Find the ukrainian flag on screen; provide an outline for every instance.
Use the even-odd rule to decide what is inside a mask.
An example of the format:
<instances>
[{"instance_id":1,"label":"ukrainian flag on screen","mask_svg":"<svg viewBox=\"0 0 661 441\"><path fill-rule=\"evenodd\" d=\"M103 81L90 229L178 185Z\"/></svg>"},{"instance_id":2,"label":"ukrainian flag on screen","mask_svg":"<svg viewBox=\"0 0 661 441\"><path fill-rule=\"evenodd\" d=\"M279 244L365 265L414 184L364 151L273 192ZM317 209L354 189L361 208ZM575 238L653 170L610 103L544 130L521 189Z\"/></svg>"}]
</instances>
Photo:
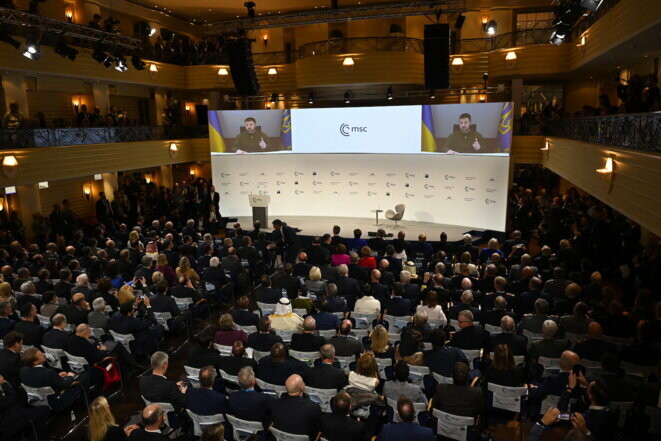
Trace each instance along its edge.
<instances>
[{"instance_id":1,"label":"ukrainian flag on screen","mask_svg":"<svg viewBox=\"0 0 661 441\"><path fill-rule=\"evenodd\" d=\"M291 124L291 113L290 109L285 109L283 113L282 118L280 130L280 138L283 148L287 149L291 149L292 145Z\"/></svg>"},{"instance_id":2,"label":"ukrainian flag on screen","mask_svg":"<svg viewBox=\"0 0 661 441\"><path fill-rule=\"evenodd\" d=\"M221 125L219 119L219 112L215 111L208 112L209 126L210 151L220 153L227 152L226 146L224 141L223 136Z\"/></svg>"},{"instance_id":3,"label":"ukrainian flag on screen","mask_svg":"<svg viewBox=\"0 0 661 441\"><path fill-rule=\"evenodd\" d=\"M498 132L498 138L501 152L510 152L512 140L513 118L513 102L507 102L503 104L500 118Z\"/></svg>"},{"instance_id":4,"label":"ukrainian flag on screen","mask_svg":"<svg viewBox=\"0 0 661 441\"><path fill-rule=\"evenodd\" d=\"M436 141L434 135L434 129L431 109L431 105L423 105L422 108L422 151L427 152L435 152L437 148Z\"/></svg>"}]
</instances>

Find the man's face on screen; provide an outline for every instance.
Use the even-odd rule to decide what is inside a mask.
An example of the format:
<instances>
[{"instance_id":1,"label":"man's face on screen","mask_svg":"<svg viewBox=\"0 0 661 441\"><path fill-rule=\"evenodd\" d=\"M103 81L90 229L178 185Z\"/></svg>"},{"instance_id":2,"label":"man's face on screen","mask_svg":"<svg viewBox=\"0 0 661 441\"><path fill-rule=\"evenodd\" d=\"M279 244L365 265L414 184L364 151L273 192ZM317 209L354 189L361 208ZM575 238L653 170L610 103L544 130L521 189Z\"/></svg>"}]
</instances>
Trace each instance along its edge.
<instances>
[{"instance_id":1,"label":"man's face on screen","mask_svg":"<svg viewBox=\"0 0 661 441\"><path fill-rule=\"evenodd\" d=\"M249 133L253 133L255 130L256 125L254 121L250 120L249 121L245 121L245 127L247 132Z\"/></svg>"},{"instance_id":2,"label":"man's face on screen","mask_svg":"<svg viewBox=\"0 0 661 441\"><path fill-rule=\"evenodd\" d=\"M468 133L470 130L471 122L469 118L460 118L459 121L459 128L462 133Z\"/></svg>"}]
</instances>

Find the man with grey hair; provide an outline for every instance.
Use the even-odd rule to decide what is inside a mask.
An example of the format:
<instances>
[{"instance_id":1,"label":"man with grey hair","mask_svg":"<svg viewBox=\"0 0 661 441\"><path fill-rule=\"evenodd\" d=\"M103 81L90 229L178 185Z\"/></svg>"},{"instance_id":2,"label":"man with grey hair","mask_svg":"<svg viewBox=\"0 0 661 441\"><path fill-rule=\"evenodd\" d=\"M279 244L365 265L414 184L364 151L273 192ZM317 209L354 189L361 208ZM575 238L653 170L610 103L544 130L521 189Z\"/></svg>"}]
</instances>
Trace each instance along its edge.
<instances>
[{"instance_id":1,"label":"man with grey hair","mask_svg":"<svg viewBox=\"0 0 661 441\"><path fill-rule=\"evenodd\" d=\"M474 296L473 298L473 293L470 289L466 289L461 293L460 300L460 304L456 304L449 308L447 316L448 320L458 320L458 316L460 312L466 310L470 311L473 315L474 320L481 322L482 318L482 314L480 310L473 306Z\"/></svg>"},{"instance_id":2,"label":"man with grey hair","mask_svg":"<svg viewBox=\"0 0 661 441\"><path fill-rule=\"evenodd\" d=\"M52 328L45 332L42 338L42 345L54 349L65 349L70 333L67 329L68 324L65 314L57 313L51 318Z\"/></svg>"},{"instance_id":3,"label":"man with grey hair","mask_svg":"<svg viewBox=\"0 0 661 441\"><path fill-rule=\"evenodd\" d=\"M84 273L76 276L76 282L75 286L71 289L70 293L72 296L77 293L81 293L85 295L85 299L90 299L91 291L89 287L89 280L88 275Z\"/></svg>"},{"instance_id":4,"label":"man with grey hair","mask_svg":"<svg viewBox=\"0 0 661 441\"><path fill-rule=\"evenodd\" d=\"M550 319L555 321L555 318L549 315L549 304L547 300L538 297L534 304L535 314L523 316L518 326L519 331L526 331L537 334L542 333L542 327L545 321Z\"/></svg>"},{"instance_id":5,"label":"man with grey hair","mask_svg":"<svg viewBox=\"0 0 661 441\"><path fill-rule=\"evenodd\" d=\"M337 295L346 299L347 305L347 309L352 310L356 300L360 294L360 289L359 282L355 279L349 276L349 271L348 266L344 264L340 264L338 267L338 276L336 282L338 291Z\"/></svg>"},{"instance_id":6,"label":"man with grey hair","mask_svg":"<svg viewBox=\"0 0 661 441\"><path fill-rule=\"evenodd\" d=\"M293 434L308 435L311 440L316 438L320 428L321 418L321 410L320 406L307 398L303 396L305 388L305 383L300 375L294 374L287 378L285 385L287 393L274 401L271 407L271 417L274 427L285 432Z\"/></svg>"},{"instance_id":7,"label":"man with grey hair","mask_svg":"<svg viewBox=\"0 0 661 441\"><path fill-rule=\"evenodd\" d=\"M292 350L306 352L313 352L318 351L320 347L326 343L326 339L321 336L315 335L316 325L315 319L311 316L307 316L303 322L303 328L301 334L293 334L290 346Z\"/></svg>"},{"instance_id":8,"label":"man with grey hair","mask_svg":"<svg viewBox=\"0 0 661 441\"><path fill-rule=\"evenodd\" d=\"M195 414L204 416L222 414L226 413L228 410L227 400L224 394L220 393L213 389L214 384L216 380L216 369L212 366L203 366L199 372L199 378L200 388L191 388L185 393L186 404L186 408Z\"/></svg>"},{"instance_id":9,"label":"man with grey hair","mask_svg":"<svg viewBox=\"0 0 661 441\"><path fill-rule=\"evenodd\" d=\"M88 313L88 318L87 322L91 327L96 328L105 329L107 326L109 318L105 311L106 304L104 298L98 297L92 302L92 311Z\"/></svg>"},{"instance_id":10,"label":"man with grey hair","mask_svg":"<svg viewBox=\"0 0 661 441\"><path fill-rule=\"evenodd\" d=\"M527 337L515 334L515 321L511 316L506 315L501 318L500 323L501 333L495 333L491 335L491 349L501 344L505 344L508 345L513 354L517 356L525 356L527 353Z\"/></svg>"},{"instance_id":11,"label":"man with grey hair","mask_svg":"<svg viewBox=\"0 0 661 441\"><path fill-rule=\"evenodd\" d=\"M141 396L150 402L159 403L167 403L172 404L178 413L185 408L186 404L185 396L187 389L187 384L183 381L175 383L167 379L166 375L169 363L169 357L167 353L161 351L157 351L152 354L150 361L152 373L139 378L139 389Z\"/></svg>"},{"instance_id":12,"label":"man with grey hair","mask_svg":"<svg viewBox=\"0 0 661 441\"><path fill-rule=\"evenodd\" d=\"M230 394L228 402L228 413L238 418L250 421L258 421L263 423L265 428L270 424L269 417L269 410L272 403L275 399L271 396L255 390L256 379L253 367L247 366L241 369L237 376L240 390Z\"/></svg>"},{"instance_id":13,"label":"man with grey hair","mask_svg":"<svg viewBox=\"0 0 661 441\"><path fill-rule=\"evenodd\" d=\"M321 363L317 364L312 368L307 370L304 374L305 383L310 387L322 389L334 389L338 390L347 385L347 377L342 369L334 367L333 363L335 359L335 347L331 344L324 344L319 350Z\"/></svg>"},{"instance_id":14,"label":"man with grey hair","mask_svg":"<svg viewBox=\"0 0 661 441\"><path fill-rule=\"evenodd\" d=\"M25 304L30 303L34 304L37 308L37 312L42 305L43 305L43 301L39 298L35 296L36 292L36 288L35 284L31 281L27 281L20 285L20 290L23 295L19 296L16 303L16 307L20 310Z\"/></svg>"},{"instance_id":15,"label":"man with grey hair","mask_svg":"<svg viewBox=\"0 0 661 441\"><path fill-rule=\"evenodd\" d=\"M474 318L473 313L469 310L462 310L458 315L459 329L454 335L451 340L450 345L451 346L466 350L474 350L481 349L487 352L490 350L490 334L482 328L474 325Z\"/></svg>"},{"instance_id":16,"label":"man with grey hair","mask_svg":"<svg viewBox=\"0 0 661 441\"><path fill-rule=\"evenodd\" d=\"M151 283L155 265L155 261L153 257L149 255L145 254L141 259L141 263L135 271L134 276L139 280L146 279L147 283Z\"/></svg>"},{"instance_id":17,"label":"man with grey hair","mask_svg":"<svg viewBox=\"0 0 661 441\"><path fill-rule=\"evenodd\" d=\"M538 357L555 358L559 358L562 353L570 347L570 341L563 339L557 339L556 335L558 331L558 324L552 320L545 320L542 327L542 331L543 339L532 343L530 347L529 354L530 358L537 362Z\"/></svg>"}]
</instances>

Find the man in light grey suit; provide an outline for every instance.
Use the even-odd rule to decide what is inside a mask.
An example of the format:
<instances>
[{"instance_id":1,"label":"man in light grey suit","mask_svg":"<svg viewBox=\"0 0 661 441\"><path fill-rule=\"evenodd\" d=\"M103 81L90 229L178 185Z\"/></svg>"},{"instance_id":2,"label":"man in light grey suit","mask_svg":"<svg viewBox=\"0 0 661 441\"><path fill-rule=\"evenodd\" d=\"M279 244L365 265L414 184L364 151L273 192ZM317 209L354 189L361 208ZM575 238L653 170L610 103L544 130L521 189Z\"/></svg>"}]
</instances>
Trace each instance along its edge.
<instances>
[{"instance_id":1,"label":"man in light grey suit","mask_svg":"<svg viewBox=\"0 0 661 441\"><path fill-rule=\"evenodd\" d=\"M394 367L394 372L395 380L391 381L387 381L384 385L383 393L385 397L397 401L402 395L409 397L415 403L423 403L427 404L428 401L420 386L408 382L409 376L409 367L407 363L400 359Z\"/></svg>"}]
</instances>

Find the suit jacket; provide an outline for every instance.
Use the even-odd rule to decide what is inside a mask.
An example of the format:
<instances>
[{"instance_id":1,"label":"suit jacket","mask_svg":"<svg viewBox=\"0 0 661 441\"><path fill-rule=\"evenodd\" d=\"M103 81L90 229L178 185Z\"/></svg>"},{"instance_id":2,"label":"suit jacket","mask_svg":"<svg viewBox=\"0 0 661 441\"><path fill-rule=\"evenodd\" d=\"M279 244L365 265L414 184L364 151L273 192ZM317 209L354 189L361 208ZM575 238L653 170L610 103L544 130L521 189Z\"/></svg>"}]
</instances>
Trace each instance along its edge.
<instances>
[{"instance_id":1,"label":"suit jacket","mask_svg":"<svg viewBox=\"0 0 661 441\"><path fill-rule=\"evenodd\" d=\"M490 351L490 333L478 326L470 326L459 330L455 333L450 342L450 346L468 350L483 349L486 351Z\"/></svg>"},{"instance_id":2,"label":"suit jacket","mask_svg":"<svg viewBox=\"0 0 661 441\"><path fill-rule=\"evenodd\" d=\"M272 402L270 406L271 412L271 418L276 429L295 434L304 434L309 436L311 440L315 439L321 427L321 407L307 398L284 395L284 396Z\"/></svg>"},{"instance_id":3,"label":"suit jacket","mask_svg":"<svg viewBox=\"0 0 661 441\"><path fill-rule=\"evenodd\" d=\"M546 314L534 314L529 316L524 316L518 326L518 330L527 330L531 332L540 334L542 332L543 322L549 319L553 319L552 317Z\"/></svg>"},{"instance_id":4,"label":"suit jacket","mask_svg":"<svg viewBox=\"0 0 661 441\"><path fill-rule=\"evenodd\" d=\"M215 349L205 348L198 345L193 345L188 352L188 357L185 365L198 369L210 365L219 370L221 356Z\"/></svg>"},{"instance_id":5,"label":"suit jacket","mask_svg":"<svg viewBox=\"0 0 661 441\"><path fill-rule=\"evenodd\" d=\"M358 282L356 279L349 277L338 277L336 282L338 289L338 296L343 297L349 299L353 299L357 298L360 294L360 287Z\"/></svg>"},{"instance_id":6,"label":"suit jacket","mask_svg":"<svg viewBox=\"0 0 661 441\"><path fill-rule=\"evenodd\" d=\"M313 334L305 333L300 334L293 334L291 344L290 346L292 350L307 352L319 351L320 347L326 343L326 339L324 337Z\"/></svg>"},{"instance_id":7,"label":"suit jacket","mask_svg":"<svg viewBox=\"0 0 661 441\"><path fill-rule=\"evenodd\" d=\"M259 332L255 332L248 336L248 346L258 351L263 352L268 352L274 344L283 341L281 337L272 333L268 333L264 334Z\"/></svg>"},{"instance_id":8,"label":"suit jacket","mask_svg":"<svg viewBox=\"0 0 661 441\"><path fill-rule=\"evenodd\" d=\"M527 338L524 336L513 334L503 333L491 335L491 350L493 350L497 345L504 344L508 345L513 354L517 356L525 356L527 353Z\"/></svg>"},{"instance_id":9,"label":"suit jacket","mask_svg":"<svg viewBox=\"0 0 661 441\"><path fill-rule=\"evenodd\" d=\"M409 299L401 297L394 296L386 300L384 309L388 311L388 315L392 315L397 317L406 316L410 315L412 310L412 303Z\"/></svg>"},{"instance_id":10,"label":"suit jacket","mask_svg":"<svg viewBox=\"0 0 661 441\"><path fill-rule=\"evenodd\" d=\"M337 296L327 296L326 298L328 302L329 306L330 312L345 312L348 310L347 299ZM318 327L321 326L317 322ZM322 327L318 329L323 329Z\"/></svg>"},{"instance_id":11,"label":"suit jacket","mask_svg":"<svg viewBox=\"0 0 661 441\"><path fill-rule=\"evenodd\" d=\"M306 364L292 358L287 358L281 362L274 362L270 355L259 359L259 378L268 383L278 385L284 385L287 378L293 374L297 374L304 376L307 366Z\"/></svg>"},{"instance_id":12,"label":"suit jacket","mask_svg":"<svg viewBox=\"0 0 661 441\"><path fill-rule=\"evenodd\" d=\"M415 403L427 403L427 398L422 390L421 386L406 382L402 382L395 380L384 382L383 395L387 398L398 400L401 395L407 395Z\"/></svg>"},{"instance_id":13,"label":"suit jacket","mask_svg":"<svg viewBox=\"0 0 661 441\"><path fill-rule=\"evenodd\" d=\"M275 399L274 397L254 390L242 390L230 394L228 404L230 414L238 418L250 421L259 421L263 423L266 428L270 421L270 405Z\"/></svg>"},{"instance_id":14,"label":"suit jacket","mask_svg":"<svg viewBox=\"0 0 661 441\"><path fill-rule=\"evenodd\" d=\"M328 413L323 413L321 421L321 426L322 436L329 441L364 441L367 435L365 426L363 422L359 422L348 416L344 416Z\"/></svg>"},{"instance_id":15,"label":"suit jacket","mask_svg":"<svg viewBox=\"0 0 661 441\"><path fill-rule=\"evenodd\" d=\"M19 372L21 382L31 387L51 387L56 393L66 388L74 381L73 377L60 377L57 371L53 369L44 367L23 366Z\"/></svg>"},{"instance_id":16,"label":"suit jacket","mask_svg":"<svg viewBox=\"0 0 661 441\"><path fill-rule=\"evenodd\" d=\"M16 321L12 319L3 317L4 318L0 318L0 338L2 338L11 331L14 327L16 323Z\"/></svg>"},{"instance_id":17,"label":"suit jacket","mask_svg":"<svg viewBox=\"0 0 661 441\"><path fill-rule=\"evenodd\" d=\"M302 277L306 279L309 277L309 272L313 265L310 264L305 262L299 262L293 266L293 274L298 277Z\"/></svg>"},{"instance_id":18,"label":"suit jacket","mask_svg":"<svg viewBox=\"0 0 661 441\"><path fill-rule=\"evenodd\" d=\"M560 327L564 332L568 332L581 335L587 333L588 327L592 320L585 317L579 317L572 315L568 316L560 318Z\"/></svg>"},{"instance_id":19,"label":"suit jacket","mask_svg":"<svg viewBox=\"0 0 661 441\"><path fill-rule=\"evenodd\" d=\"M140 393L144 398L153 403L171 403L177 412L186 407L186 396L181 393L176 383L158 375L151 374L143 376L139 378L139 389Z\"/></svg>"},{"instance_id":20,"label":"suit jacket","mask_svg":"<svg viewBox=\"0 0 661 441\"><path fill-rule=\"evenodd\" d=\"M83 308L78 307L73 305L62 305L56 310L56 314L61 313L65 315L67 319L67 323L71 324L76 325L83 323L87 323L87 318L89 311Z\"/></svg>"},{"instance_id":21,"label":"suit jacket","mask_svg":"<svg viewBox=\"0 0 661 441\"><path fill-rule=\"evenodd\" d=\"M313 246L309 247L306 251L308 256L308 262L312 265L320 267L326 262L330 261L330 253L327 249L320 245L318 246Z\"/></svg>"},{"instance_id":22,"label":"suit jacket","mask_svg":"<svg viewBox=\"0 0 661 441\"><path fill-rule=\"evenodd\" d=\"M459 386L452 384L439 384L436 389L433 399L433 403L434 407L444 412L459 416L474 417L483 411L484 407L483 391L479 387Z\"/></svg>"},{"instance_id":23,"label":"suit jacket","mask_svg":"<svg viewBox=\"0 0 661 441\"><path fill-rule=\"evenodd\" d=\"M369 278L369 273L368 269L357 264L349 264L348 267L349 271L348 276L362 283L366 283Z\"/></svg>"},{"instance_id":24,"label":"suit jacket","mask_svg":"<svg viewBox=\"0 0 661 441\"><path fill-rule=\"evenodd\" d=\"M28 303L31 303L35 305L38 312L43 303L43 301L36 297L32 295L23 295L19 296L16 302L16 308L20 310L21 307Z\"/></svg>"},{"instance_id":25,"label":"suit jacket","mask_svg":"<svg viewBox=\"0 0 661 441\"><path fill-rule=\"evenodd\" d=\"M347 378L343 370L328 364L322 363L308 369L305 373L304 381L306 385L314 388L327 389L340 389L348 384Z\"/></svg>"},{"instance_id":26,"label":"suit jacket","mask_svg":"<svg viewBox=\"0 0 661 441\"><path fill-rule=\"evenodd\" d=\"M46 331L43 336L41 344L44 346L55 349L65 349L69 338L72 334L68 331L66 331L55 328L51 328L50 330Z\"/></svg>"},{"instance_id":27,"label":"suit jacket","mask_svg":"<svg viewBox=\"0 0 661 441\"><path fill-rule=\"evenodd\" d=\"M164 313L169 312L172 317L177 317L180 313L179 309L174 298L166 294L158 294L150 298L150 302L153 312L160 313Z\"/></svg>"},{"instance_id":28,"label":"suit jacket","mask_svg":"<svg viewBox=\"0 0 661 441\"><path fill-rule=\"evenodd\" d=\"M257 326L259 319L258 315L248 310L236 309L232 309L230 312L232 316L235 323L241 326Z\"/></svg>"},{"instance_id":29,"label":"suit jacket","mask_svg":"<svg viewBox=\"0 0 661 441\"><path fill-rule=\"evenodd\" d=\"M88 363L92 365L101 361L106 355L106 354L98 349L93 343L82 337L81 337L74 334L69 337L66 348L66 351L72 355L77 356L84 357Z\"/></svg>"},{"instance_id":30,"label":"suit jacket","mask_svg":"<svg viewBox=\"0 0 661 441\"><path fill-rule=\"evenodd\" d=\"M16 323L13 330L19 332L23 335L23 344L31 346L40 346L44 328L40 326L39 322L35 323L22 320Z\"/></svg>"},{"instance_id":31,"label":"suit jacket","mask_svg":"<svg viewBox=\"0 0 661 441\"><path fill-rule=\"evenodd\" d=\"M615 345L609 342L602 340L589 339L578 343L574 346L574 351L579 355L581 359L586 359L592 361L600 361L604 353L609 352L613 354L617 354L617 349Z\"/></svg>"},{"instance_id":32,"label":"suit jacket","mask_svg":"<svg viewBox=\"0 0 661 441\"><path fill-rule=\"evenodd\" d=\"M227 399L223 394L211 389L195 388L189 387L185 395L186 408L198 415L210 415L223 414L228 411Z\"/></svg>"},{"instance_id":33,"label":"suit jacket","mask_svg":"<svg viewBox=\"0 0 661 441\"><path fill-rule=\"evenodd\" d=\"M532 358L542 357L553 358L559 358L563 351L570 347L569 341L562 339L544 339L532 343L529 352L529 356Z\"/></svg>"},{"instance_id":34,"label":"suit jacket","mask_svg":"<svg viewBox=\"0 0 661 441\"><path fill-rule=\"evenodd\" d=\"M18 388L20 384L19 372L21 367L21 353L16 353L6 348L0 350L0 373L14 388Z\"/></svg>"},{"instance_id":35,"label":"suit jacket","mask_svg":"<svg viewBox=\"0 0 661 441\"><path fill-rule=\"evenodd\" d=\"M219 368L225 372L230 375L238 375L238 373L243 367L248 366L252 367L254 372L257 374L258 370L258 363L254 359L246 357L239 357L232 355L228 356L220 356L220 364Z\"/></svg>"},{"instance_id":36,"label":"suit jacket","mask_svg":"<svg viewBox=\"0 0 661 441\"><path fill-rule=\"evenodd\" d=\"M357 359L364 348L360 341L352 337L346 336L338 336L332 337L328 342L333 345L335 349L336 355L342 357L355 355Z\"/></svg>"},{"instance_id":37,"label":"suit jacket","mask_svg":"<svg viewBox=\"0 0 661 441\"><path fill-rule=\"evenodd\" d=\"M403 422L401 423L393 423L384 425L378 438L379 441L399 441L405 439L409 441L434 441L435 437L431 428L421 426L413 422L409 422L407 423Z\"/></svg>"},{"instance_id":38,"label":"suit jacket","mask_svg":"<svg viewBox=\"0 0 661 441\"><path fill-rule=\"evenodd\" d=\"M142 428L137 428L131 432L129 437L129 441L171 441L170 439L161 433L148 432Z\"/></svg>"},{"instance_id":39,"label":"suit jacket","mask_svg":"<svg viewBox=\"0 0 661 441\"><path fill-rule=\"evenodd\" d=\"M282 293L280 289L269 287L263 287L256 291L256 299L258 302L270 304L276 304L282 297Z\"/></svg>"},{"instance_id":40,"label":"suit jacket","mask_svg":"<svg viewBox=\"0 0 661 441\"><path fill-rule=\"evenodd\" d=\"M423 352L424 360L424 365L429 367L431 371L446 377L451 377L455 362L463 362L470 365L469 361L464 353L458 348L445 346L438 348L433 348L432 350Z\"/></svg>"},{"instance_id":41,"label":"suit jacket","mask_svg":"<svg viewBox=\"0 0 661 441\"><path fill-rule=\"evenodd\" d=\"M54 285L54 289L56 293L57 297L64 298L70 301L71 297L71 291L74 286L74 284L61 280Z\"/></svg>"}]
</instances>

